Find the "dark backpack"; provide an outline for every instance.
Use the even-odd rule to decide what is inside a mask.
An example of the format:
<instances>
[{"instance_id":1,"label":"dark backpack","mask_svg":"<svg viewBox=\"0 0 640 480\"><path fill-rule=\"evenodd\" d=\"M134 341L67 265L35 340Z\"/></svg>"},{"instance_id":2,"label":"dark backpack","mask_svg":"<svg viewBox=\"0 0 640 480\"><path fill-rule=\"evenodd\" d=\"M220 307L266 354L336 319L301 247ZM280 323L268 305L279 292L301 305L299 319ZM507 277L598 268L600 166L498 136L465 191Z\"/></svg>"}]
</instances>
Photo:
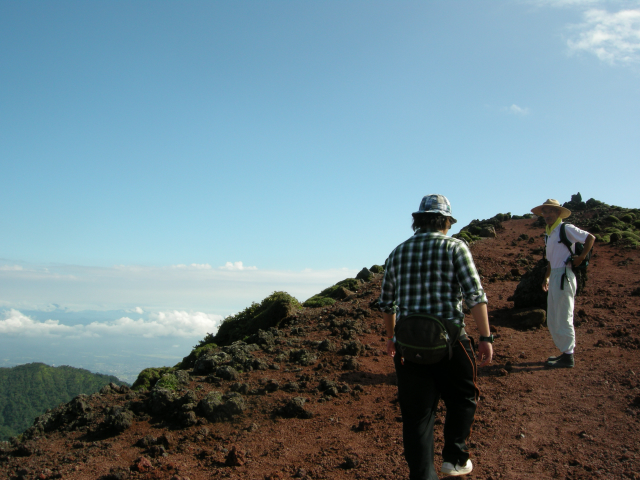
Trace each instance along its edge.
<instances>
[{"instance_id":1,"label":"dark backpack","mask_svg":"<svg viewBox=\"0 0 640 480\"><path fill-rule=\"evenodd\" d=\"M433 315L423 314L412 314L402 318L395 326L396 348L403 359L414 363L425 364L434 364L445 358L451 359L453 354L453 347L460 335L461 329L456 324Z\"/></svg>"},{"instance_id":2,"label":"dark backpack","mask_svg":"<svg viewBox=\"0 0 640 480\"><path fill-rule=\"evenodd\" d=\"M560 242L564 244L569 250L573 258L574 254L571 249L572 244L567 237L566 232L566 224L561 222L559 235L560 237ZM593 250L590 250L585 257L582 263L577 267L572 267L573 270L586 270ZM583 252L584 248L584 243L576 242L575 245L575 255L579 255Z\"/></svg>"}]
</instances>

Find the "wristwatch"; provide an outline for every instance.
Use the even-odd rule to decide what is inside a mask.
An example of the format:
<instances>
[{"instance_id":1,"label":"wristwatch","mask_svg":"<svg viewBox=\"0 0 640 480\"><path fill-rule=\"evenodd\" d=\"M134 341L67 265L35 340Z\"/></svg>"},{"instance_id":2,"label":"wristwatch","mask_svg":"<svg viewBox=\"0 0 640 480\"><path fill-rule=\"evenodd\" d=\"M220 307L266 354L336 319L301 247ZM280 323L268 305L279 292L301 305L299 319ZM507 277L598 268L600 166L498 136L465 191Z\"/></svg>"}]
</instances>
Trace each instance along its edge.
<instances>
[{"instance_id":1,"label":"wristwatch","mask_svg":"<svg viewBox=\"0 0 640 480\"><path fill-rule=\"evenodd\" d=\"M484 341L489 343L493 343L494 341L494 337L492 333L490 336L484 336L480 335L479 340L480 342Z\"/></svg>"}]
</instances>

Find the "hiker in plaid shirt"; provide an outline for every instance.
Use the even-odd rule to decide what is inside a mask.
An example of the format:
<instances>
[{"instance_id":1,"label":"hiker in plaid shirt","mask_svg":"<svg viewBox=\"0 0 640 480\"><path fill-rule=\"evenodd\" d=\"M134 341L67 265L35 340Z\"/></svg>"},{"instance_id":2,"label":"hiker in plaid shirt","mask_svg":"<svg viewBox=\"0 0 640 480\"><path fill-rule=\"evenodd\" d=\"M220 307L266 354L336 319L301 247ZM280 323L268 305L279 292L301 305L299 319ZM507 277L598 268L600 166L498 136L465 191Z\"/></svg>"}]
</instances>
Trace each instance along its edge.
<instances>
[{"instance_id":1,"label":"hiker in plaid shirt","mask_svg":"<svg viewBox=\"0 0 640 480\"><path fill-rule=\"evenodd\" d=\"M466 475L473 469L466 444L474 418L479 390L476 385L476 366L473 343L464 330L463 298L470 310L480 334L478 357L481 366L491 362L493 353L487 310L487 299L467 245L462 241L446 236L447 232L456 221L452 216L450 203L444 195L432 194L423 198L418 211L413 213L414 235L396 248L387 259L379 304L383 314L387 337L387 353L393 357L397 375L398 393L403 422L403 442L411 480L438 480L434 460L433 430L437 406L441 396L446 406L442 473L449 475ZM396 322L413 313L436 315L463 328L454 346L452 359L445 357L441 362L428 365L406 362L396 352L394 332Z\"/></svg>"}]
</instances>

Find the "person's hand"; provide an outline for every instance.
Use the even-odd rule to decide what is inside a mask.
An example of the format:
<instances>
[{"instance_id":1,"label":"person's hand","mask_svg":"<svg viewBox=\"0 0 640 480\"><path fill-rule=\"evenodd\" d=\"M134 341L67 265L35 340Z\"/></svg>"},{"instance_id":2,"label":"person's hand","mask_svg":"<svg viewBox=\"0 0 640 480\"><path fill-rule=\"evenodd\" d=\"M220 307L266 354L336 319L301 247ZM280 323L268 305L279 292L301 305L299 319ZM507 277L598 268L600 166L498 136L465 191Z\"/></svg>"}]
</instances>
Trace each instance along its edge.
<instances>
[{"instance_id":1,"label":"person's hand","mask_svg":"<svg viewBox=\"0 0 640 480\"><path fill-rule=\"evenodd\" d=\"M542 287L543 291L548 292L549 288L549 278L545 278L545 279L542 284Z\"/></svg>"},{"instance_id":2,"label":"person's hand","mask_svg":"<svg viewBox=\"0 0 640 480\"><path fill-rule=\"evenodd\" d=\"M583 259L579 256L576 256L572 257L572 265L575 267L577 267L582 263Z\"/></svg>"},{"instance_id":3,"label":"person's hand","mask_svg":"<svg viewBox=\"0 0 640 480\"><path fill-rule=\"evenodd\" d=\"M487 364L491 363L493 354L493 347L491 343L484 341L480 341L478 345L477 359L480 363L479 366L481 367Z\"/></svg>"},{"instance_id":4,"label":"person's hand","mask_svg":"<svg viewBox=\"0 0 640 480\"><path fill-rule=\"evenodd\" d=\"M394 357L396 353L395 343L394 343L393 339L387 339L386 346L386 350L388 355L392 357Z\"/></svg>"}]
</instances>

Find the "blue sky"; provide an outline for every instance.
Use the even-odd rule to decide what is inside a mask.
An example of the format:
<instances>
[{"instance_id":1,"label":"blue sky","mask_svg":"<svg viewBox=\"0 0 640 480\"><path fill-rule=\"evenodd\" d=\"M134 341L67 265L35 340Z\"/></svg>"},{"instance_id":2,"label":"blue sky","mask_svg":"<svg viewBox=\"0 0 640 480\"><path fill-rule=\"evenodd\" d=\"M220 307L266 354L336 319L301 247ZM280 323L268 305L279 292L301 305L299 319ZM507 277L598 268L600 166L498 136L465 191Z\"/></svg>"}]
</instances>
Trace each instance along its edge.
<instances>
[{"instance_id":1,"label":"blue sky","mask_svg":"<svg viewBox=\"0 0 640 480\"><path fill-rule=\"evenodd\" d=\"M45 2L0 0L0 219L0 332L18 338L28 331L46 338L71 334L46 328L45 321L72 328L79 312L113 312L114 318L91 321L140 336L123 318L144 323L149 332L157 331L159 314L191 315L180 332L195 338L225 317L279 289L303 299L367 266L383 262L390 250L410 235L410 216L426 193L448 195L460 225L501 212L523 214L549 197L568 202L572 193L627 207L640 207L640 1L556 0L470 1L227 1ZM106 335L99 325L83 334Z\"/></svg>"}]
</instances>

